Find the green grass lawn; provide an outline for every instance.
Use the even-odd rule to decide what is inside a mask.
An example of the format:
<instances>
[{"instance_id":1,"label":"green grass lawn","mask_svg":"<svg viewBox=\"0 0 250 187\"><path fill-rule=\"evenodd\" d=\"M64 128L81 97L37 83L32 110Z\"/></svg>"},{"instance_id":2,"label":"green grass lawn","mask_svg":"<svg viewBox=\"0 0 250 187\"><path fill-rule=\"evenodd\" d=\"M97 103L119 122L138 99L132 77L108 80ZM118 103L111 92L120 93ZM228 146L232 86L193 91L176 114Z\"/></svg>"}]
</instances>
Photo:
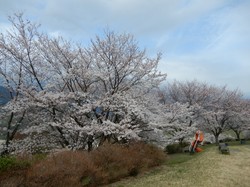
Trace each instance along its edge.
<instances>
[{"instance_id":1,"label":"green grass lawn","mask_svg":"<svg viewBox=\"0 0 250 187\"><path fill-rule=\"evenodd\" d=\"M148 187L156 187L154 186L163 187L190 187L211 187L215 186L220 187L248 187L250 183L250 147L249 142L243 145L238 142L229 142L230 155L221 154L218 150L218 146L212 145L204 146L204 150L203 152L192 155L188 153L178 154L169 155L169 158L164 165L154 170L142 175L135 177L131 177L115 183L108 186L117 187L125 187L130 186L141 187L139 186Z\"/></svg>"}]
</instances>

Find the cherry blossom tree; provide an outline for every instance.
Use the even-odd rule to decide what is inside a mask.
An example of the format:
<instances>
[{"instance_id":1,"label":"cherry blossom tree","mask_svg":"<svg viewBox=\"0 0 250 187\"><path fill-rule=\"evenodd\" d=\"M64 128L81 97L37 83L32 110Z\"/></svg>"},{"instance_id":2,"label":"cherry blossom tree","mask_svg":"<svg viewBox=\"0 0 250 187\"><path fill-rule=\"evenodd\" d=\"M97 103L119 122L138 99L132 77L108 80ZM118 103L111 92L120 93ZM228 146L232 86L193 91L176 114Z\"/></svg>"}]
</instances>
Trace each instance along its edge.
<instances>
[{"instance_id":1,"label":"cherry blossom tree","mask_svg":"<svg viewBox=\"0 0 250 187\"><path fill-rule=\"evenodd\" d=\"M245 130L247 130L249 129L250 119L250 107L249 102L245 99L241 99L243 100L240 100L238 104L239 104L240 108L239 106L238 109L233 111L232 117L227 121L229 128L235 132L237 140L241 139L240 138L241 133Z\"/></svg>"},{"instance_id":2,"label":"cherry blossom tree","mask_svg":"<svg viewBox=\"0 0 250 187\"><path fill-rule=\"evenodd\" d=\"M158 87L161 82L166 79L166 74L162 74L156 69L160 58L160 54L155 58L146 57L146 50L140 50L132 35L126 34L118 34L106 30L104 38L97 37L91 41L91 46L84 48L61 37L53 38L39 32L39 25L24 20L22 14L17 14L10 18L13 28L0 35L0 74L4 81L4 86L10 91L11 101L4 106L0 116L7 121L6 150L19 152L21 150L32 152L36 146L41 150L53 147L66 147L74 149L86 149L90 150L95 146L100 146L104 140L124 141L143 138L140 133L151 126L150 119L152 111L146 109L145 99L151 90ZM20 142L14 135L18 132L25 135Z\"/></svg>"},{"instance_id":3,"label":"cherry blossom tree","mask_svg":"<svg viewBox=\"0 0 250 187\"><path fill-rule=\"evenodd\" d=\"M197 126L196 119L198 117L199 105L195 105L189 106L189 103L183 104L176 102L177 103L170 104L166 106L166 110L167 122L166 128L167 126L167 132L172 142L177 141L181 144L183 143L184 139L191 137L195 132L197 130Z\"/></svg>"},{"instance_id":4,"label":"cherry blossom tree","mask_svg":"<svg viewBox=\"0 0 250 187\"><path fill-rule=\"evenodd\" d=\"M11 105L18 101L18 100L22 94L23 87L32 87L38 90L43 90L42 82L41 81L42 73L39 69L40 60L36 50L34 41L37 37L37 31L38 25L30 23L29 21L24 21L22 18L22 14L17 14L14 16L9 18L10 23L11 21L12 26L11 30L7 31L6 34L1 33L0 38L0 74L4 82L4 86L8 89L10 96L12 100ZM22 124L26 114L25 107L22 111L21 109L18 113L12 110L5 111L1 113L3 119L7 121L6 147L8 147L9 142L12 140L20 125Z\"/></svg>"},{"instance_id":5,"label":"cherry blossom tree","mask_svg":"<svg viewBox=\"0 0 250 187\"><path fill-rule=\"evenodd\" d=\"M183 82L175 81L171 84L169 84L159 93L162 99L160 99L166 103L171 103L173 104L177 102L181 104L188 104L188 107L193 106L197 106L195 112L195 120L191 120L191 124L193 121L196 125L196 127L208 133L212 133L215 138L217 144L219 140L219 135L223 132L229 129L229 124L233 124L233 119L235 120L244 114L244 110L240 110L242 101L242 95L239 90L234 90L232 91L227 89L226 86L222 87L211 86L206 83L201 83L195 80L196 81L189 81Z\"/></svg>"},{"instance_id":6,"label":"cherry blossom tree","mask_svg":"<svg viewBox=\"0 0 250 187\"><path fill-rule=\"evenodd\" d=\"M198 82L197 80L191 81L176 81L176 80L172 83L168 83L167 86L163 87L159 94L161 94L162 99L169 103L173 103L177 102L182 103L188 103L189 105L190 106L198 104L198 105L202 106L211 99L211 95L210 94L213 89L213 86L211 86L206 83Z\"/></svg>"},{"instance_id":7,"label":"cherry blossom tree","mask_svg":"<svg viewBox=\"0 0 250 187\"><path fill-rule=\"evenodd\" d=\"M214 88L213 92L210 94L212 99L204 106L203 105L203 110L201 115L205 123L201 124L201 127L214 135L216 143L218 144L219 139L219 135L223 132L227 131L229 128L230 120L231 120L236 117L236 111L238 111L241 106L240 103L241 103L242 95L238 90L227 90L225 86L221 88Z\"/></svg>"},{"instance_id":8,"label":"cherry blossom tree","mask_svg":"<svg viewBox=\"0 0 250 187\"><path fill-rule=\"evenodd\" d=\"M164 104L166 108L166 114L164 114L168 116L167 124L168 122L168 134L172 137L172 141L177 141L181 143L185 139L190 138L194 133L196 131L201 120L200 115L201 110L201 106L208 101L210 97L209 92L210 94L211 87L205 83L201 83L195 80L190 82L188 81L184 82L176 81L170 84L170 83L165 87L162 88L158 93L160 100L160 102Z\"/></svg>"},{"instance_id":9,"label":"cherry blossom tree","mask_svg":"<svg viewBox=\"0 0 250 187\"><path fill-rule=\"evenodd\" d=\"M137 42L132 35L128 34L117 34L111 31L106 31L103 38L98 37L97 35L95 40L91 40L91 46L85 50L86 61L93 64L96 77L99 81L98 87L106 93L113 94L117 92L129 91L131 89L135 90L136 88L140 90L144 90L148 91L155 87L158 87L160 83L166 78L166 74L161 74L157 69L158 63L161 58L161 54L157 54L157 58L150 58L146 56L146 51L139 49Z\"/></svg>"}]
</instances>

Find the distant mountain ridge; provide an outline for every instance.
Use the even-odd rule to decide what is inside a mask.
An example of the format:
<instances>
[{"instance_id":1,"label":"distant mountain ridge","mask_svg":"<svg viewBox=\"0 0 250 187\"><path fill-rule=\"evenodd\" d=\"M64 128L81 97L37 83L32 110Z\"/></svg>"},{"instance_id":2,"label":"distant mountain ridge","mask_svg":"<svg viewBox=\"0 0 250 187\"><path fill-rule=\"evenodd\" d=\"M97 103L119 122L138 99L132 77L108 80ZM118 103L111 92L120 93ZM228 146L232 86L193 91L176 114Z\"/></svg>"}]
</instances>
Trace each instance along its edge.
<instances>
[{"instance_id":1,"label":"distant mountain ridge","mask_svg":"<svg viewBox=\"0 0 250 187\"><path fill-rule=\"evenodd\" d=\"M11 100L10 93L9 92L5 87L1 86L0 87L0 105L4 105L5 104L9 101Z\"/></svg>"}]
</instances>

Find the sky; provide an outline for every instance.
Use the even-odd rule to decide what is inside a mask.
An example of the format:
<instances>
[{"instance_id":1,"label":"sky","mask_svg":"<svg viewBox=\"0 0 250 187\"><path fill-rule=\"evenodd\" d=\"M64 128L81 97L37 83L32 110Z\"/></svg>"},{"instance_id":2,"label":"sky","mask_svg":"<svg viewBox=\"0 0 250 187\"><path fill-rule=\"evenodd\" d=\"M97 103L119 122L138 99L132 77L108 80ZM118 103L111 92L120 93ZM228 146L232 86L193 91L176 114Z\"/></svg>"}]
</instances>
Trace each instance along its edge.
<instances>
[{"instance_id":1,"label":"sky","mask_svg":"<svg viewBox=\"0 0 250 187\"><path fill-rule=\"evenodd\" d=\"M167 81L190 81L195 80L218 86L222 86L227 85L228 89L238 89L242 91L245 97L250 98L250 0L0 0L0 32L3 32L10 27L8 20L8 16L18 12L23 12L25 17L34 22L41 24L41 30L46 32L52 36L62 36L73 41L80 42L86 46L90 43L90 39L102 34L105 29L108 28L118 33L129 33L133 35L138 42L140 47L146 49L148 56L153 57L159 52L164 53L158 67L160 71L167 74Z\"/></svg>"}]
</instances>

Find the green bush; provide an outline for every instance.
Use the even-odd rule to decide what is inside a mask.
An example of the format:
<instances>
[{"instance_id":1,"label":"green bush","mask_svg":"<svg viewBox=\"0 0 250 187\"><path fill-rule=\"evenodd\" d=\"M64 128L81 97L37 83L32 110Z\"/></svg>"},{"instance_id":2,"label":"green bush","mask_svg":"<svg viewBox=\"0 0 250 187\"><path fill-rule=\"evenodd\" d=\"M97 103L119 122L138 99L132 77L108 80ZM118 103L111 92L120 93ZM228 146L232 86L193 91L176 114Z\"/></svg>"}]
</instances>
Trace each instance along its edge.
<instances>
[{"instance_id":1,"label":"green bush","mask_svg":"<svg viewBox=\"0 0 250 187\"><path fill-rule=\"evenodd\" d=\"M166 152L169 154L179 153L183 152L183 148L189 145L189 143L185 142L180 143L182 144L177 143L173 144L170 144L166 146L165 151Z\"/></svg>"},{"instance_id":2,"label":"green bush","mask_svg":"<svg viewBox=\"0 0 250 187\"><path fill-rule=\"evenodd\" d=\"M12 168L19 169L23 169L29 167L31 164L29 160L25 160L17 159L16 157L4 156L5 157L0 157L0 172L3 171L5 171Z\"/></svg>"},{"instance_id":3,"label":"green bush","mask_svg":"<svg viewBox=\"0 0 250 187\"><path fill-rule=\"evenodd\" d=\"M4 171L14 166L15 166L16 162L16 159L13 157L0 157L0 171Z\"/></svg>"},{"instance_id":4,"label":"green bush","mask_svg":"<svg viewBox=\"0 0 250 187\"><path fill-rule=\"evenodd\" d=\"M170 144L166 146L165 150L168 154L172 154L181 152L182 150L181 146L178 144Z\"/></svg>"}]
</instances>

